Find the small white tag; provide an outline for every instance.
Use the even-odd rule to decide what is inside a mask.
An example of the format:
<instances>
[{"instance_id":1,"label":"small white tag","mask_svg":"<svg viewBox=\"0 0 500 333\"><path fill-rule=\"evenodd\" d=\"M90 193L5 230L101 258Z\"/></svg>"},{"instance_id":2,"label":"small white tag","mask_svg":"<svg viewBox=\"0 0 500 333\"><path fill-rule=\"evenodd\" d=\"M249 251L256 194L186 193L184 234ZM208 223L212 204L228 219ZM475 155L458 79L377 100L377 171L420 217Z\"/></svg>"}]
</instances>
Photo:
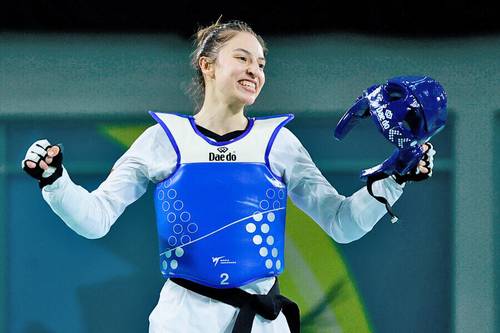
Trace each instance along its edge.
<instances>
[{"instance_id":1,"label":"small white tag","mask_svg":"<svg viewBox=\"0 0 500 333\"><path fill-rule=\"evenodd\" d=\"M43 172L42 176L43 178L47 178L49 177L55 172L56 168L52 166L49 166L48 169Z\"/></svg>"}]
</instances>

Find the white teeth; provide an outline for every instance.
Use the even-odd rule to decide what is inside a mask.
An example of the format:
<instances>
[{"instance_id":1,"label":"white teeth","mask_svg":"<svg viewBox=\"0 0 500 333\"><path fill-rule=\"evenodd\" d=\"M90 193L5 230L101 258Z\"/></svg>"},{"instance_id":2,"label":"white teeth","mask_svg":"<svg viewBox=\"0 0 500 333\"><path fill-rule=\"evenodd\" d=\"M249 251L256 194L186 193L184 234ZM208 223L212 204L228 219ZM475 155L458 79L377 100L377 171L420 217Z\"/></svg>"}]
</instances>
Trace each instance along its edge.
<instances>
[{"instance_id":1,"label":"white teeth","mask_svg":"<svg viewBox=\"0 0 500 333\"><path fill-rule=\"evenodd\" d=\"M240 83L240 84L244 86L249 87L253 89L256 89L256 84L252 82L244 80L238 82Z\"/></svg>"}]
</instances>

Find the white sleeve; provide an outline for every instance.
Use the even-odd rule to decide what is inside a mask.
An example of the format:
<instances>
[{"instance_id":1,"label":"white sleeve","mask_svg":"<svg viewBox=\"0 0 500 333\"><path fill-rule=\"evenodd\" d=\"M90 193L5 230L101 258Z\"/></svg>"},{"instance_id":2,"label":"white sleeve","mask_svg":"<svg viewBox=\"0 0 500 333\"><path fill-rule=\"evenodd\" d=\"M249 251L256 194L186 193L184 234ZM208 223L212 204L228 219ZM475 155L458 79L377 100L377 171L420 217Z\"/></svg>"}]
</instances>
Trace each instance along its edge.
<instances>
[{"instance_id":1,"label":"white sleeve","mask_svg":"<svg viewBox=\"0 0 500 333\"><path fill-rule=\"evenodd\" d=\"M282 128L276 138L270 153L269 158L272 170L275 174L282 175L288 188L288 194L294 204L308 215L329 235L336 241L340 243L347 243L358 239L370 231L386 212L385 205L373 198L364 187L348 197L341 195L323 176L312 160L309 154L297 138L287 128ZM374 194L385 197L391 205L401 196L403 187L390 177L376 182L372 186Z\"/></svg>"},{"instance_id":2,"label":"white sleeve","mask_svg":"<svg viewBox=\"0 0 500 333\"><path fill-rule=\"evenodd\" d=\"M155 125L148 128L117 161L114 165L112 171L104 182L95 190L89 193L86 189L73 183L65 169L63 175L52 184L44 187L42 193L44 199L58 216L72 229L80 235L90 239L103 237L129 204L133 203L146 192L149 181L157 182L167 177L176 167L177 157L167 136L159 125Z\"/></svg>"}]
</instances>

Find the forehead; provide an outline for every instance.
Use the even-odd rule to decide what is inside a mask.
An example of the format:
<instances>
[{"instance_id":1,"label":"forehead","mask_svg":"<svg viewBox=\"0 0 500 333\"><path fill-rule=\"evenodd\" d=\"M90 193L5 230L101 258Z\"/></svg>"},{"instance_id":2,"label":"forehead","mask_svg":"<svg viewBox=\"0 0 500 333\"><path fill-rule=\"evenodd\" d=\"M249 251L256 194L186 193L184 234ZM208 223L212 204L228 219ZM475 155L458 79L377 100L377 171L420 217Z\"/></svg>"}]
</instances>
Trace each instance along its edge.
<instances>
[{"instance_id":1,"label":"forehead","mask_svg":"<svg viewBox=\"0 0 500 333\"><path fill-rule=\"evenodd\" d=\"M238 32L235 36L225 43L221 50L225 52L232 52L237 49L244 49L250 52L257 57L264 57L264 53L261 45L255 36L247 32Z\"/></svg>"}]
</instances>

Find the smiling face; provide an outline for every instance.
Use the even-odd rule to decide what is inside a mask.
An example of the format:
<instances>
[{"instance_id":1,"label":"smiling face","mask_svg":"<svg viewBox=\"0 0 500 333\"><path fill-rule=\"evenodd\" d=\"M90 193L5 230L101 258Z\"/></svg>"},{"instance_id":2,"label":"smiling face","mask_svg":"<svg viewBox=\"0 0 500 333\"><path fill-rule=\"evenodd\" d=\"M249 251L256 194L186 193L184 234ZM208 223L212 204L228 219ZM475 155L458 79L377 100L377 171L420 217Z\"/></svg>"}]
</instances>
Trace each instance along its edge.
<instances>
[{"instance_id":1,"label":"smiling face","mask_svg":"<svg viewBox=\"0 0 500 333\"><path fill-rule=\"evenodd\" d=\"M263 48L255 36L246 32L238 32L219 49L215 63L208 65L204 71L206 86L207 97L212 98L229 105L241 106L250 105L254 103L262 88L265 82L265 76L264 71L265 61Z\"/></svg>"}]
</instances>

